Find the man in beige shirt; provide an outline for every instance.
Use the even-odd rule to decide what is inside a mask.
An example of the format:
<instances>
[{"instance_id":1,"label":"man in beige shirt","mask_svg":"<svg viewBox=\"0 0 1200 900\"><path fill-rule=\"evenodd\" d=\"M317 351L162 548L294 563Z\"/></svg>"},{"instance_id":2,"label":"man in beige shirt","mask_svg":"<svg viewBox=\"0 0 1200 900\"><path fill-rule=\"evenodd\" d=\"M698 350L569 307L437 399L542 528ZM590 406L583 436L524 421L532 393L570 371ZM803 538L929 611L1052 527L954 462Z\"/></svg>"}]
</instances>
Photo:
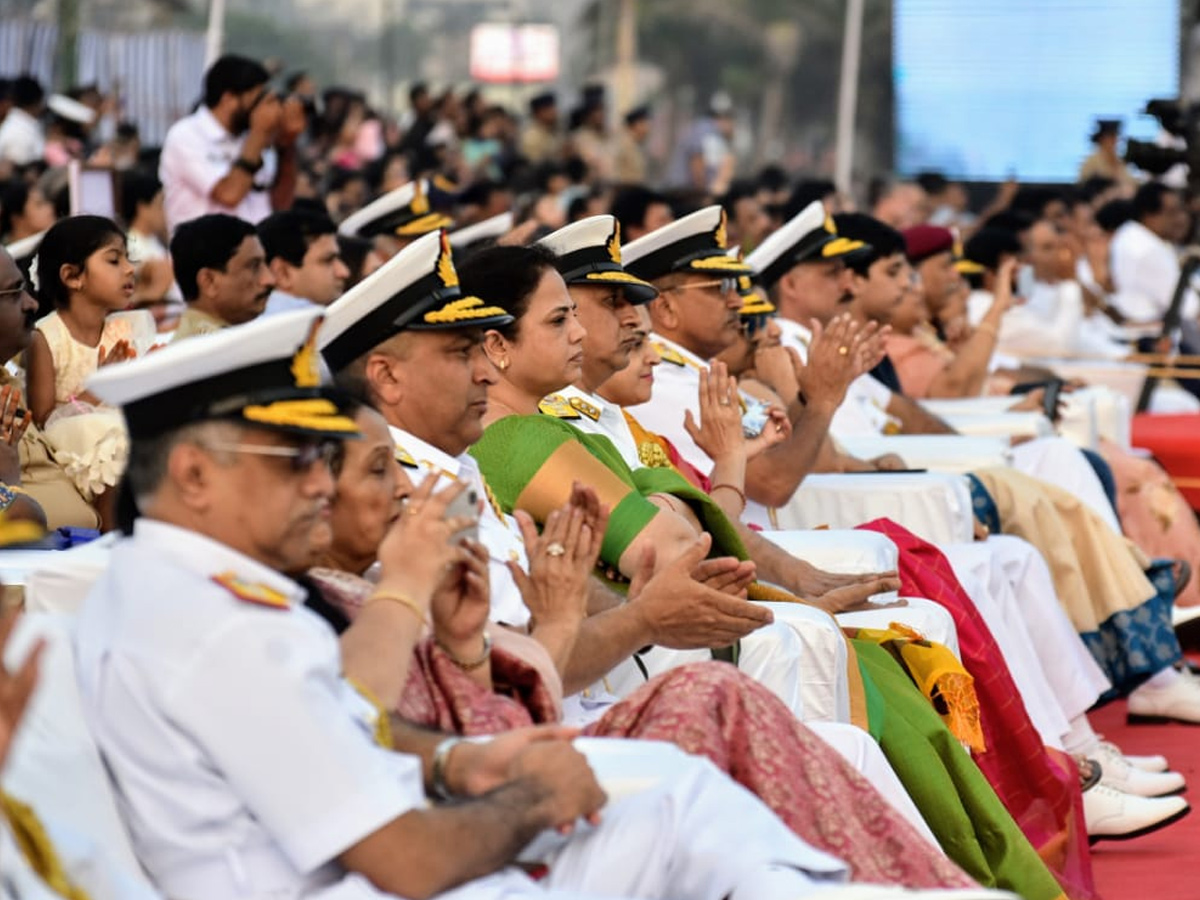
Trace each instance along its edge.
<instances>
[{"instance_id":1,"label":"man in beige shirt","mask_svg":"<svg viewBox=\"0 0 1200 900\"><path fill-rule=\"evenodd\" d=\"M552 91L535 95L529 102L530 121L522 133L520 141L520 149L523 156L531 162L537 164L561 159L563 150L563 137L559 127L556 96Z\"/></svg>"},{"instance_id":2,"label":"man in beige shirt","mask_svg":"<svg viewBox=\"0 0 1200 900\"><path fill-rule=\"evenodd\" d=\"M615 179L619 184L644 184L647 179L647 159L644 146L650 132L651 118L649 107L642 105L631 110L624 116L624 127L618 138L615 166Z\"/></svg>"},{"instance_id":3,"label":"man in beige shirt","mask_svg":"<svg viewBox=\"0 0 1200 900\"><path fill-rule=\"evenodd\" d=\"M211 214L183 223L177 229L171 241L170 250L177 281L188 307L183 314L173 340L177 341L251 321L262 313L275 283L254 226L238 218L222 214Z\"/></svg>"}]
</instances>

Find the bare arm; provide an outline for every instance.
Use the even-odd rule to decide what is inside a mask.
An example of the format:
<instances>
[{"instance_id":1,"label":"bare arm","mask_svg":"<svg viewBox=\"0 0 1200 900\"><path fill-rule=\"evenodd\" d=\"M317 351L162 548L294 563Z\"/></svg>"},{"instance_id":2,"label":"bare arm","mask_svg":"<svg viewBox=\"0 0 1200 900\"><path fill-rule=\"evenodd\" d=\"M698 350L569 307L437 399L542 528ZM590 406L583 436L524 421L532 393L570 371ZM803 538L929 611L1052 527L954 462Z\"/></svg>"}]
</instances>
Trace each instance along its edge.
<instances>
[{"instance_id":1,"label":"bare arm","mask_svg":"<svg viewBox=\"0 0 1200 900\"><path fill-rule=\"evenodd\" d=\"M47 419L56 406L55 387L56 375L51 351L46 339L40 330L34 329L30 345L26 353L28 400L34 423L40 428L44 426Z\"/></svg>"},{"instance_id":2,"label":"bare arm","mask_svg":"<svg viewBox=\"0 0 1200 900\"><path fill-rule=\"evenodd\" d=\"M914 401L902 395L893 393L892 398L887 407L887 413L900 421L903 434L955 434L955 430L945 421L929 412Z\"/></svg>"}]
</instances>

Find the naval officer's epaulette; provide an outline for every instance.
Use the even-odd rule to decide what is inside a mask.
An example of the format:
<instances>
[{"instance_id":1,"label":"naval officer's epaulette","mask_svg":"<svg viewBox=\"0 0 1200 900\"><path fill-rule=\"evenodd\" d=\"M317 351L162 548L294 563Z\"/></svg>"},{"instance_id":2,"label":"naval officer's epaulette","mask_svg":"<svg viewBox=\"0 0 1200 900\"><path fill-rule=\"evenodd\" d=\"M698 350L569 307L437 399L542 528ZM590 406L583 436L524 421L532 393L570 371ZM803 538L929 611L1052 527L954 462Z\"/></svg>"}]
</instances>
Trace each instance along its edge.
<instances>
[{"instance_id":1,"label":"naval officer's epaulette","mask_svg":"<svg viewBox=\"0 0 1200 900\"><path fill-rule=\"evenodd\" d=\"M663 361L681 367L686 367L689 361L681 354L673 348L659 341L651 341L652 345Z\"/></svg>"},{"instance_id":2,"label":"naval officer's epaulette","mask_svg":"<svg viewBox=\"0 0 1200 900\"><path fill-rule=\"evenodd\" d=\"M538 405L539 413L563 419L580 419L581 413L567 399L560 394L551 394L541 400Z\"/></svg>"},{"instance_id":3,"label":"naval officer's epaulette","mask_svg":"<svg viewBox=\"0 0 1200 900\"><path fill-rule=\"evenodd\" d=\"M234 572L228 571L212 576L211 580L228 591L241 601L253 604L281 610L290 608L291 602L286 594L264 584L246 581L238 577Z\"/></svg>"},{"instance_id":4,"label":"naval officer's epaulette","mask_svg":"<svg viewBox=\"0 0 1200 900\"><path fill-rule=\"evenodd\" d=\"M420 468L417 462L407 450L398 443L394 443L394 456L395 460L405 467L410 468Z\"/></svg>"}]
</instances>

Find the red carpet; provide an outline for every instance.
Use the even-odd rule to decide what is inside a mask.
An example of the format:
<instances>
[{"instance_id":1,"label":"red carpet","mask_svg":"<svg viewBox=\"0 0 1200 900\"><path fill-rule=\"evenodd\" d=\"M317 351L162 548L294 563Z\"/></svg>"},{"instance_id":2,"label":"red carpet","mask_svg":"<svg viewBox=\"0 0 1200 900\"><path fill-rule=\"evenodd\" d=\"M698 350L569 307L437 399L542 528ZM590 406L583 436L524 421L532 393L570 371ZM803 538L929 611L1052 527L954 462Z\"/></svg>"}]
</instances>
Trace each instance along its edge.
<instances>
[{"instance_id":1,"label":"red carpet","mask_svg":"<svg viewBox=\"0 0 1200 900\"><path fill-rule=\"evenodd\" d=\"M1092 858L1097 888L1104 900L1197 900L1200 896L1200 796L1200 726L1166 725L1128 726L1125 721L1126 705L1122 700L1089 715L1095 729L1128 753L1138 755L1157 753L1165 755L1173 767L1187 778L1190 789L1186 794L1194 810L1183 819L1157 833L1126 842L1102 842L1092 846Z\"/></svg>"}]
</instances>

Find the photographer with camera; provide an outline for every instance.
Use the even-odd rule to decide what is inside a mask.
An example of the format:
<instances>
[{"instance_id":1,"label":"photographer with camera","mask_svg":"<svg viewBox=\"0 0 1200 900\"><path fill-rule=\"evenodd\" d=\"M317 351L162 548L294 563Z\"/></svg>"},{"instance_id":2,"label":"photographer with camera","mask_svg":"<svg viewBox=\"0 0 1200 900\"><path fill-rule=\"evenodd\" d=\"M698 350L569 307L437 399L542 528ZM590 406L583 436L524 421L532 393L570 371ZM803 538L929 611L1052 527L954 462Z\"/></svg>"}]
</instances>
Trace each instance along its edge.
<instances>
[{"instance_id":1,"label":"photographer with camera","mask_svg":"<svg viewBox=\"0 0 1200 900\"><path fill-rule=\"evenodd\" d=\"M227 54L216 61L205 75L203 104L191 115L174 124L164 139L159 175L163 185L167 223L171 233L182 222L212 213L225 213L256 224L274 211L290 207L296 184L295 141L307 125L303 103L295 97L282 98L268 87L269 73L259 62Z\"/></svg>"}]
</instances>

